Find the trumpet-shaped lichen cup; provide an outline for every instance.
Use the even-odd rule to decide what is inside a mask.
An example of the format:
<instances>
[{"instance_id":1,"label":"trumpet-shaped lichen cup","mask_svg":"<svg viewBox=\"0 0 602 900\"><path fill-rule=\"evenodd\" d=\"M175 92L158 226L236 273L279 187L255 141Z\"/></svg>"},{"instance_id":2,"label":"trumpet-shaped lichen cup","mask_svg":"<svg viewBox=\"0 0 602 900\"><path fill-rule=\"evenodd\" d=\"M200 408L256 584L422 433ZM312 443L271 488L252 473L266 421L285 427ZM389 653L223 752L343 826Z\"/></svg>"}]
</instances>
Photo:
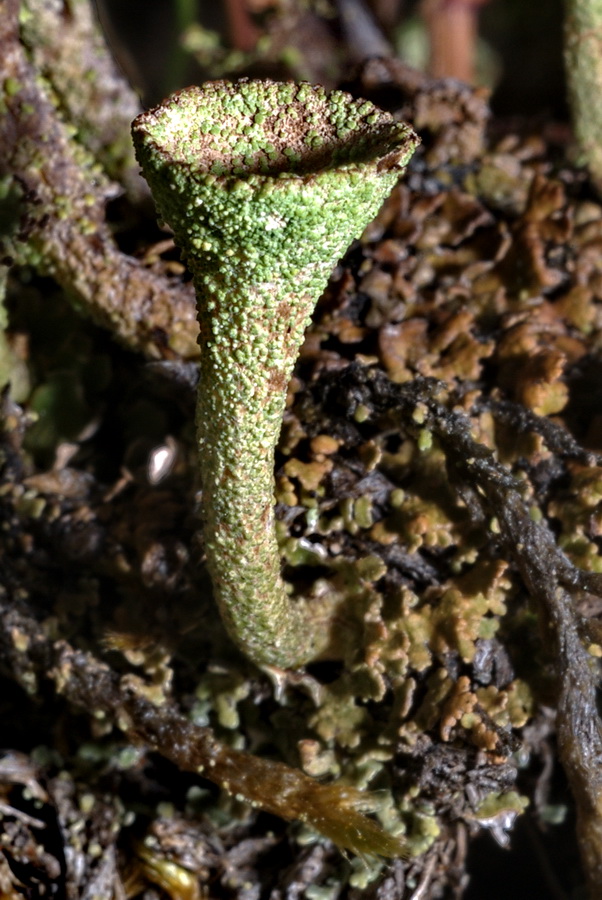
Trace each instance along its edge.
<instances>
[{"instance_id":1,"label":"trumpet-shaped lichen cup","mask_svg":"<svg viewBox=\"0 0 602 900\"><path fill-rule=\"evenodd\" d=\"M207 561L220 610L231 636L254 661L287 668L329 655L335 642L327 608L305 599L292 600L281 575L281 563L274 525L274 454L283 416L287 387L311 313L335 264L355 237L359 237L399 178L418 141L411 129L370 103L307 84L243 80L237 83L215 82L183 90L133 120L135 151L163 220L170 225L192 273L197 294L201 353L197 422Z\"/></svg>"}]
</instances>

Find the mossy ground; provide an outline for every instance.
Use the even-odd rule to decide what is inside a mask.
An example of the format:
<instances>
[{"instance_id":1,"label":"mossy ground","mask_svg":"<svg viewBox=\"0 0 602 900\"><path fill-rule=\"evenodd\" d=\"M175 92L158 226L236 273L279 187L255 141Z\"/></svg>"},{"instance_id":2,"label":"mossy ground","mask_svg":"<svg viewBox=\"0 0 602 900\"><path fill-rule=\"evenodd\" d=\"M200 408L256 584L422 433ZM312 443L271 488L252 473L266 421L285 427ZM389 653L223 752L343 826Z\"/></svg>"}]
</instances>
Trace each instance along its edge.
<instances>
[{"instance_id":1,"label":"mossy ground","mask_svg":"<svg viewBox=\"0 0 602 900\"><path fill-rule=\"evenodd\" d=\"M526 816L537 846L554 847L556 824L570 814L554 746L555 664L534 608L494 519L487 520L451 481L444 451L419 404L407 420L356 402L349 364L384 372L399 385L418 375L439 378L438 397L469 419L474 439L494 451L520 485L534 520L547 521L568 557L584 570L599 572L601 468L553 447L533 418L523 427L525 409L556 423L594 453L601 449L599 341L602 332L600 258L602 211L581 174L563 163L562 149L528 133L484 141L484 103L469 92L439 85L411 91L394 69L386 86L391 105L416 119L425 141L406 179L337 269L315 315L292 383L277 462L278 511L286 577L297 591L318 596L326 580L345 596L356 638L344 664L320 664L301 675L269 676L252 667L231 645L214 610L195 519L203 504L194 469L192 366L143 362L76 315L55 285L25 269L12 273L8 298L16 349L29 367L32 391L23 409L5 401L0 508L4 532L2 598L37 615L46 634L103 656L117 672L141 675L148 698L160 703L168 692L196 725L209 725L230 746L298 766L317 778L341 777L374 793L378 817L385 827L407 835L413 857L387 864L348 859L304 829L256 811L131 742L105 720L73 709L15 660L1 690L5 753L0 760L3 824L0 896L41 898L49 885L58 885L58 895L154 898L357 898L360 887L377 898L460 897L464 889L466 854L471 838L486 829L502 843L517 814ZM546 866L567 892L580 885L575 845L567 840ZM123 217L122 242L148 247L151 224ZM602 654L594 632L600 601L584 592L579 609L590 622L592 659ZM378 69L367 67L357 93L379 95ZM27 659L29 635L12 630L15 659ZM162 264L177 273L175 253L167 249Z\"/></svg>"}]
</instances>

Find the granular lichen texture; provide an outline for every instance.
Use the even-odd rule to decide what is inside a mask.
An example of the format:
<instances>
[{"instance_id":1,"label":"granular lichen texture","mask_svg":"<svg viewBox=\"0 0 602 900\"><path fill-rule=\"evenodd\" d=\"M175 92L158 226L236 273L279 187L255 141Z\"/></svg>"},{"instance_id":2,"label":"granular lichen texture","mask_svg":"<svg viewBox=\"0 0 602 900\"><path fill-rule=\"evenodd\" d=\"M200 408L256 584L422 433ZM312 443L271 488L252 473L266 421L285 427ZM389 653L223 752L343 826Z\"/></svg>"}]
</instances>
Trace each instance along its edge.
<instances>
[{"instance_id":1,"label":"granular lichen texture","mask_svg":"<svg viewBox=\"0 0 602 900\"><path fill-rule=\"evenodd\" d=\"M410 128L368 102L306 84L243 80L237 83L214 82L180 91L159 106L137 117L132 127L137 156L154 195L161 216L170 226L192 272L198 298L201 356L197 419L207 559L217 601L231 635L253 660L288 668L339 652L331 628L334 601L326 595L320 602L291 598L280 575L281 563L274 527L274 448L280 431L289 379L313 309L336 262L354 238L359 237L399 178L418 141Z\"/></svg>"}]
</instances>

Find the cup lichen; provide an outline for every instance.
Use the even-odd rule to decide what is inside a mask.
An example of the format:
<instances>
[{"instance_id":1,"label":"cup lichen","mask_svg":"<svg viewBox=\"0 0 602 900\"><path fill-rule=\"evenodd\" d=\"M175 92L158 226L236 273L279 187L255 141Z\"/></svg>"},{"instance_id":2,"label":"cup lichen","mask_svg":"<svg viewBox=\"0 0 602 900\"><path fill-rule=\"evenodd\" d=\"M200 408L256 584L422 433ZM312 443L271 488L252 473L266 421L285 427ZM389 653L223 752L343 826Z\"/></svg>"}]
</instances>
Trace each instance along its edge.
<instances>
[{"instance_id":1,"label":"cup lichen","mask_svg":"<svg viewBox=\"0 0 602 900\"><path fill-rule=\"evenodd\" d=\"M171 227L192 273L197 294L201 352L197 421L207 561L220 611L232 637L253 660L285 668L298 666L312 659L336 654L328 605L292 600L281 577L281 562L274 526L274 450L280 431L288 384L311 313L337 260L373 217L397 181L418 142L410 128L368 102L305 84L242 80L234 84L220 81L183 90L133 121L133 136L137 155L162 217Z\"/></svg>"}]
</instances>

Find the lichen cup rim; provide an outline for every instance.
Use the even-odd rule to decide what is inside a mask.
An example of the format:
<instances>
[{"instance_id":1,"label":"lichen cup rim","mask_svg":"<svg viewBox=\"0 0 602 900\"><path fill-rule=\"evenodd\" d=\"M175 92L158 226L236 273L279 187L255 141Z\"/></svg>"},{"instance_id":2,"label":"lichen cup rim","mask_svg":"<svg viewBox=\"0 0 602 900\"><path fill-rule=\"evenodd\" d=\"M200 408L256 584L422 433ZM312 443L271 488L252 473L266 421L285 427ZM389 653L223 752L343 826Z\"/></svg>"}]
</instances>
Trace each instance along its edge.
<instances>
[{"instance_id":1,"label":"lichen cup rim","mask_svg":"<svg viewBox=\"0 0 602 900\"><path fill-rule=\"evenodd\" d=\"M369 101L355 98L346 91L330 91L308 82L270 82L260 79L241 78L235 81L217 80L180 89L170 96L168 106L165 100L142 113L133 122L133 132L145 132L147 143L152 143L156 158L163 159L166 166L184 166L204 180L214 178L226 186L246 184L253 188L284 182L297 182L301 185L327 176L332 171L362 174L367 165L375 164L378 171L403 171L407 163L407 145L412 129ZM198 99L202 98L213 105L212 113L227 112L227 103L247 87L252 91L270 91L281 105L289 93L286 123L289 129L283 129L283 115L274 116L271 134L264 126L269 113L248 109L248 124L240 126L245 111L238 109L232 123L235 127L227 132L227 121L218 124L213 117L203 124L208 130L198 132ZM258 145L252 161L236 148L217 147L226 124L226 135L247 145L257 139L259 131L264 139L272 139L268 145ZM173 133L175 110L181 106L183 114L188 103L194 104L195 117L189 116L178 139L166 146L166 137ZM312 123L305 118L308 97L317 102L315 111L322 121ZM295 118L291 118L290 99L294 92L298 107ZM291 149L291 135L305 144L296 151ZM326 119L325 114L332 110L333 97L338 102L334 117ZM295 122L306 127L295 135L290 129ZM320 134L315 125L325 132L325 121L332 126L331 134ZM265 148L271 145L273 157L267 162ZM251 122L258 112L261 121ZM279 140L283 146L280 152L276 149Z\"/></svg>"}]
</instances>

